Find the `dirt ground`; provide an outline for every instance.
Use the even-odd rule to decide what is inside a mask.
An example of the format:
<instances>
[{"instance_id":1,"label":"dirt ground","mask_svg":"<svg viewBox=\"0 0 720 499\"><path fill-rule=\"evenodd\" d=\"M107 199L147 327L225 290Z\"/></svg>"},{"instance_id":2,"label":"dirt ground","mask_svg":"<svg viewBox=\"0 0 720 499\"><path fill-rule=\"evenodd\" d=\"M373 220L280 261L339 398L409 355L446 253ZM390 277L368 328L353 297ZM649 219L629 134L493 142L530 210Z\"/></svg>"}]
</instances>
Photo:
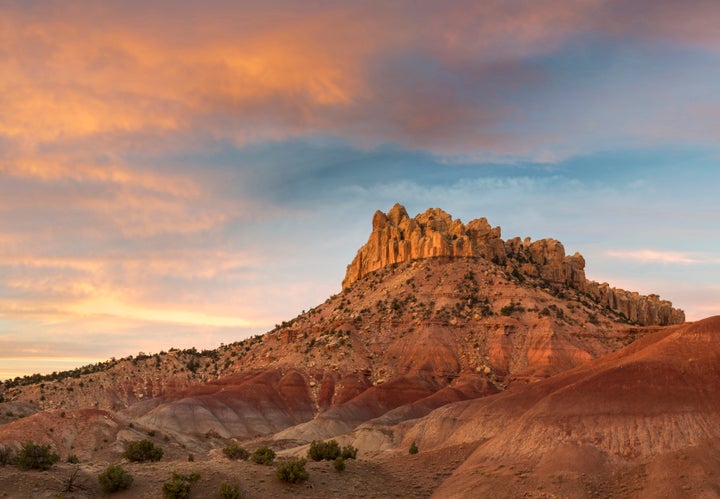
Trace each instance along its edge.
<instances>
[{"instance_id":1,"label":"dirt ground","mask_svg":"<svg viewBox=\"0 0 720 499\"><path fill-rule=\"evenodd\" d=\"M471 451L472 447L456 447L437 452L422 453L415 455L383 455L370 459L347 460L347 469L339 474L330 462L308 462L306 466L310 476L305 483L294 485L282 483L275 476L274 467L259 465L249 462L220 459L188 461L162 461L154 463L94 463L82 462L77 465L58 463L47 471L21 471L13 466L0 467L0 498L22 498L53 499L66 490L67 480L75 468L79 468L80 487L65 493L64 499L103 497L99 490L97 476L110 464L121 464L135 479L128 490L111 495L116 498L161 498L163 482L171 479L172 472L187 473L198 472L202 478L191 486L191 498L218 497L222 482L235 482L240 484L245 498L383 498L402 497L427 498Z\"/></svg>"}]
</instances>

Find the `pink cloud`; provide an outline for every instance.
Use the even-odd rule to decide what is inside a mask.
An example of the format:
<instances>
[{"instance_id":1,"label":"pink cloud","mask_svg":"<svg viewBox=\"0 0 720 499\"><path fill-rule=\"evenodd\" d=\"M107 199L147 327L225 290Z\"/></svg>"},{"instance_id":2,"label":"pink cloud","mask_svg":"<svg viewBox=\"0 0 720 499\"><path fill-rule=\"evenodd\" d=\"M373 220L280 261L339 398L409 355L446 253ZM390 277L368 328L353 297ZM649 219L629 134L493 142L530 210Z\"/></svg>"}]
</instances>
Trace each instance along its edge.
<instances>
[{"instance_id":1,"label":"pink cloud","mask_svg":"<svg viewBox=\"0 0 720 499\"><path fill-rule=\"evenodd\" d=\"M639 261L645 263L656 262L670 264L716 264L720 263L720 259L685 252L661 251L649 249L639 249L637 250L610 250L605 252L605 254L614 258Z\"/></svg>"},{"instance_id":2,"label":"pink cloud","mask_svg":"<svg viewBox=\"0 0 720 499\"><path fill-rule=\"evenodd\" d=\"M314 133L346 134L361 142L395 141L405 145L449 151L524 148L503 133L501 125L515 113L503 97L508 88L544 78L537 68L519 61L552 52L584 33L604 33L625 37L646 37L717 46L720 9L715 2L617 2L596 0L539 2L522 0L506 1L435 3L410 2L344 3L317 8L286 2L239 6L234 2L188 3L162 2L151 5L118 3L64 5L48 2L32 7L5 8L0 25L0 41L6 53L0 60L0 132L27 145L105 134L173 134L194 128L241 143ZM392 78L377 76L391 71L392 61L419 54L438 65L437 74L391 73ZM387 67L376 67L378 61L386 61Z\"/></svg>"}]
</instances>

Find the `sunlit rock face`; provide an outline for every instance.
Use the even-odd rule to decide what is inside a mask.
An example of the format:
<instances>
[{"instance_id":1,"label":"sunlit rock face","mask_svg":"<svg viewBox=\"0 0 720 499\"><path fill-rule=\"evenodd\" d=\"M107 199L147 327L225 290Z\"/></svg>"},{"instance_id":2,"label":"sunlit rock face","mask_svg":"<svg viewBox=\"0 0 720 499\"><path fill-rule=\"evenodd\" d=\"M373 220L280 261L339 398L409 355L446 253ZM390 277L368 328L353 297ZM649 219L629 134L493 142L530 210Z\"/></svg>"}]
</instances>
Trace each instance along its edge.
<instances>
[{"instance_id":1,"label":"sunlit rock face","mask_svg":"<svg viewBox=\"0 0 720 499\"><path fill-rule=\"evenodd\" d=\"M557 288L567 287L585 293L596 302L625 317L628 321L643 325L665 325L682 323L685 319L683 311L672 307L672 303L655 295L643 296L638 293L612 288L607 284L587 280L585 276L585 259L578 253L566 255L562 243L553 239L532 240L516 238L503 241L500 227L492 227L485 218L476 219L465 224L438 208L431 208L411 219L403 205L395 204L387 214L377 210L373 218L371 234L367 242L359 251L347 269L343 285L344 290L364 276L386 266L418 259L438 257L476 257L488 260L522 276L540 278Z\"/></svg>"}]
</instances>

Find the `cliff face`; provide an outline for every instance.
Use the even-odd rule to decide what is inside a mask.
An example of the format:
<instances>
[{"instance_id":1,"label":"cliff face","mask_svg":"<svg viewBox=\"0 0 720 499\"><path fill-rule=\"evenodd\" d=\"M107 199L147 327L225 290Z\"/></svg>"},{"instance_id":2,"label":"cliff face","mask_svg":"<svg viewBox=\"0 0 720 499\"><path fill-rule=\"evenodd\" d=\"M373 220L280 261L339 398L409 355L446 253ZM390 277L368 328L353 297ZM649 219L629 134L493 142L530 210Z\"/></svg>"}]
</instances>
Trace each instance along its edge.
<instances>
[{"instance_id":1,"label":"cliff face","mask_svg":"<svg viewBox=\"0 0 720 499\"><path fill-rule=\"evenodd\" d=\"M378 210L373 217L373 229L368 241L358 252L354 260L348 267L342 288L347 288L354 282L371 272L389 265L422 258L449 256L465 257L476 256L495 261L504 262L506 255L504 243L500 236L500 227L492 228L485 218L476 219L465 225L459 220L453 220L451 216L439 208L431 208L411 219L403 206L397 204L386 214Z\"/></svg>"},{"instance_id":2,"label":"cliff face","mask_svg":"<svg viewBox=\"0 0 720 499\"><path fill-rule=\"evenodd\" d=\"M570 256L566 255L563 245L555 239L532 240L516 238L505 241L501 238L501 227L491 227L485 218L474 219L465 225L437 207L411 218L403 206L397 204L386 214L378 210L373 217L373 229L367 243L361 248L349 266L342 284L345 289L364 276L374 271L390 265L416 259L436 257L480 257L505 267L507 271L526 277L540 278L557 288L568 287L587 294L595 301L641 325L663 325L684 323L684 311L672 307L672 303L655 295L643 296L638 293L612 288L607 284L587 280L584 273L585 260L578 252Z\"/></svg>"}]
</instances>

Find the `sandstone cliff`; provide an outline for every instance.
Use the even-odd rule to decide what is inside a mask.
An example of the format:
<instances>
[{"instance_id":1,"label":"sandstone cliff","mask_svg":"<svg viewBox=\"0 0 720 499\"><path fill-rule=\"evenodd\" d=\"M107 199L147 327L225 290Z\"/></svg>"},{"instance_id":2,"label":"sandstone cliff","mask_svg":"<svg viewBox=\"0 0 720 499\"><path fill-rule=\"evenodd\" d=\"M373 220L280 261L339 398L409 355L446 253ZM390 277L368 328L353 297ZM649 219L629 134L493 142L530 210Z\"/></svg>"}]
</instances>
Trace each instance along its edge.
<instances>
[{"instance_id":1,"label":"sandstone cliff","mask_svg":"<svg viewBox=\"0 0 720 499\"><path fill-rule=\"evenodd\" d=\"M466 224L437 208L428 209L425 213L410 218L405 208L396 203L387 214L377 210L373 218L371 235L349 266L342 284L345 289L364 276L389 265L417 259L436 257L480 257L505 267L507 271L523 277L539 278L558 289L566 287L585 293L596 302L623 316L628 320L643 325L665 325L682 323L685 319L683 310L672 308L672 303L655 295L643 296L638 293L612 288L607 284L587 280L584 273L585 260L578 252L568 257L561 242L553 239L532 240L516 238L503 241L500 227L491 227L485 218L475 219Z\"/></svg>"}]
</instances>

